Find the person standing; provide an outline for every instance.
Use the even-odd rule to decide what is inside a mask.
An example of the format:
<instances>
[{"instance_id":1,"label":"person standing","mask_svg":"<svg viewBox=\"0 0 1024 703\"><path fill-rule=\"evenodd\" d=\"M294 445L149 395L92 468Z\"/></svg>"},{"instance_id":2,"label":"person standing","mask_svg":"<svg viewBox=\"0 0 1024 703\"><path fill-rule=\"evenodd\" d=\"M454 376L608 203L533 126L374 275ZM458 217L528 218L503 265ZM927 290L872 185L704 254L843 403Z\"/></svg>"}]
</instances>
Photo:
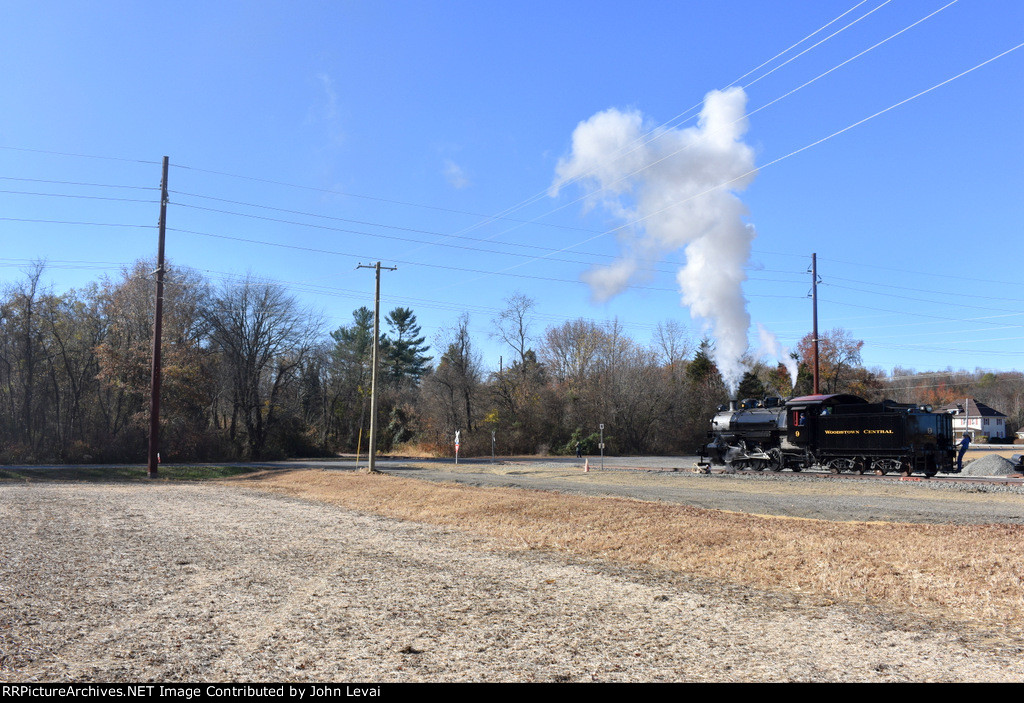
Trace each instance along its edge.
<instances>
[{"instance_id":1,"label":"person standing","mask_svg":"<svg viewBox=\"0 0 1024 703\"><path fill-rule=\"evenodd\" d=\"M957 459L957 470L958 472L962 471L963 465L963 458L971 442L969 434L965 431L959 445L960 447Z\"/></svg>"}]
</instances>

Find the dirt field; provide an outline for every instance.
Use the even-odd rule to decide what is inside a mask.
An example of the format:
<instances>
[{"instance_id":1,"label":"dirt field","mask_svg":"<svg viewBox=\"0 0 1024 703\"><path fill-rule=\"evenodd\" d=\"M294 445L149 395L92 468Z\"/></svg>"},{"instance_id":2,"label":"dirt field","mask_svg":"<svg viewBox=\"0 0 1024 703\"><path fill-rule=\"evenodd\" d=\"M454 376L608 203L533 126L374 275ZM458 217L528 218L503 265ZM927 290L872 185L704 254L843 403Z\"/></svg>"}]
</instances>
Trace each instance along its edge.
<instances>
[{"instance_id":1,"label":"dirt field","mask_svg":"<svg viewBox=\"0 0 1024 703\"><path fill-rule=\"evenodd\" d=\"M1023 681L1020 622L1005 602L973 622L902 593L898 609L860 597L836 598L815 582L788 588L755 587L758 578L714 578L697 569L620 558L614 543L591 551L577 549L554 525L568 514L581 525L615 499L574 497L549 517L545 543L518 527L503 500L537 502L538 492L461 488L485 499L447 525L381 516L387 505L440 514L436 495L417 481L334 473L333 482L353 478L366 507L345 506L345 490L324 488L324 472L295 472L259 482L236 481L224 484L3 484L0 493L0 681ZM742 572L743 558L728 559L730 542L721 542L707 561L733 561ZM696 519L707 521L730 515L704 511ZM819 573L820 565L806 564L807 573ZM983 557L981 570L997 568Z\"/></svg>"}]
</instances>

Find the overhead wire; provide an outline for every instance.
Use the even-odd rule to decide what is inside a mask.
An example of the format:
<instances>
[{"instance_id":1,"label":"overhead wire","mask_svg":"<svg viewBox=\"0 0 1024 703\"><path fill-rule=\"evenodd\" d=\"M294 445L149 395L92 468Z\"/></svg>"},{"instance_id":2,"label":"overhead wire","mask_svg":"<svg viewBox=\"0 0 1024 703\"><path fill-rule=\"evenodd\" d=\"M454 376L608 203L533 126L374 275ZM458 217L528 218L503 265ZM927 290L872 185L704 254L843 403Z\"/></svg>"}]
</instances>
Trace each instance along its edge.
<instances>
[{"instance_id":1,"label":"overhead wire","mask_svg":"<svg viewBox=\"0 0 1024 703\"><path fill-rule=\"evenodd\" d=\"M757 167L694 195L671 202L658 210L628 222L621 226L608 231L610 233L622 228L634 226L666 211L744 179L760 171L813 148L927 94L993 62L1017 50L1024 46L1022 42L976 65L930 87L874 113L828 135Z\"/></svg>"},{"instance_id":2,"label":"overhead wire","mask_svg":"<svg viewBox=\"0 0 1024 703\"><path fill-rule=\"evenodd\" d=\"M334 255L360 259L371 259L376 258L371 255L291 244L220 234L168 227L166 231L219 239L314 253ZM387 260L398 264L431 268L469 273L488 273L532 280L538 280L576 285L585 285L579 280L536 275L487 272L477 269L417 261L407 260L391 257ZM675 289L650 286L641 286L631 285L630 289L666 292L675 293ZM754 296L758 297L778 297L776 296ZM797 298L801 296L782 296Z\"/></svg>"},{"instance_id":3,"label":"overhead wire","mask_svg":"<svg viewBox=\"0 0 1024 703\"><path fill-rule=\"evenodd\" d=\"M837 17L832 20L822 27L816 30L800 41L792 45L784 51L780 52L774 57L763 63L742 76L733 83L735 83L758 70L762 67L772 62L776 58L778 58L784 55L797 46L798 46L808 39L823 31L827 27L834 23L854 10L864 4L863 0L862 2L858 3ZM798 56L802 55L826 41L830 38L841 32L860 21L869 15L872 14L886 4L889 0L886 1L872 9L869 12L848 24L841 29L818 42L808 49L801 52ZM220 175L230 175L234 176L237 174L228 174L221 172L187 166L181 166L176 164L176 167L187 168L193 170L211 173L216 173ZM275 181L267 179L248 177L253 180L261 181L281 185L288 185L294 187L306 187L304 186L295 186L295 184L289 184L279 181ZM570 248L571 248L579 244L564 248L560 250L548 250L553 254L562 253ZM439 244L436 242L420 242L421 244L432 245ZM325 189L312 189L327 192L336 192ZM440 236L458 236L456 235L442 235L439 233L430 233ZM503 245L514 246L517 244L515 243L506 243ZM140 161L143 163L156 163L158 162L144 161ZM788 63L798 57L794 57L784 63ZM598 255L597 256L607 257L611 255ZM61 153L59 152L42 152L45 153ZM585 252L578 252L588 256ZM82 196L85 197L98 197L96 196ZM754 81L751 84L761 79L759 78ZM42 151L40 150L27 150L30 151ZM306 213L316 217L317 215L313 215L310 213ZM386 227L389 225L377 225ZM65 196L68 197L78 197L76 196ZM198 197L208 197L206 196L195 196ZM550 254L549 256L542 258L550 258ZM89 156L87 155L77 155L80 156ZM390 202L399 202L397 201L387 201ZM674 121L674 118L668 122ZM653 131L648 133L652 135ZM368 235L371 236L379 236L377 235ZM772 72L778 68L777 66ZM150 201L142 201L146 203ZM608 230L612 232L616 230ZM609 233L605 232L601 235ZM523 246L530 246L528 245L520 245ZM511 268L517 267L516 265ZM122 158L117 160L123 160ZM404 229L403 227L398 229ZM369 234L368 232L363 234ZM906 31L905 29L901 31Z\"/></svg>"},{"instance_id":4,"label":"overhead wire","mask_svg":"<svg viewBox=\"0 0 1024 703\"><path fill-rule=\"evenodd\" d=\"M416 228L370 221L353 219L283 208L262 204L245 202L171 190L170 194L207 199L226 203L316 218L395 230L474 242L489 242L500 245L546 251L554 251L551 247L515 242L497 242L487 239L457 235ZM265 219L255 215L203 207L185 202L175 201L176 205L197 209L204 209L217 213ZM604 258L612 258L612 255L593 252L575 252L583 255ZM361 234L368 236L387 236L374 233L351 230L338 230L346 232ZM284 220L271 220L284 223L305 226L307 224ZM407 239L406 241L421 243L433 243ZM491 250L482 249L478 251L489 251L500 254ZM579 230L585 228L569 228Z\"/></svg>"},{"instance_id":5,"label":"overhead wire","mask_svg":"<svg viewBox=\"0 0 1024 703\"><path fill-rule=\"evenodd\" d=\"M14 151L69 157L116 161L152 165L161 165L162 161L155 161L103 155L86 154L56 151L5 145L0 145L0 149Z\"/></svg>"},{"instance_id":6,"label":"overhead wire","mask_svg":"<svg viewBox=\"0 0 1024 703\"><path fill-rule=\"evenodd\" d=\"M108 223L85 221L52 220L35 218L26 218L0 217L0 221L4 221L43 224L56 224L78 226L122 227L123 228L144 228L153 229L157 228L157 224L117 223Z\"/></svg>"},{"instance_id":7,"label":"overhead wire","mask_svg":"<svg viewBox=\"0 0 1024 703\"><path fill-rule=\"evenodd\" d=\"M512 206L492 215L484 215L423 204L413 203L363 195L341 192L330 189L319 188L245 175L236 174L186 165L174 164L175 168L182 168L198 172L248 180L265 183L345 196L379 201L415 207L419 207L462 214L469 214L475 217L484 217L481 222L458 231L454 234L443 235L452 237L463 234L484 224L498 220L512 220L507 215L514 212L546 195L547 188L516 205ZM748 76L780 57L819 33L862 5L868 0L862 0L796 43L741 76L730 84L731 85ZM513 220L521 224L543 224L538 222L538 217L527 221ZM660 126L664 127L687 113L685 112ZM657 129L647 132L647 136L654 133ZM564 205L559 207L556 211L569 205ZM585 231L594 231L583 228L579 228ZM891 0L887 0L881 4L886 4ZM869 14L880 8L876 7ZM499 233L493 236L499 236L503 233ZM835 36L838 32L830 36ZM550 212L542 216L547 216ZM552 225L562 227L562 225Z\"/></svg>"},{"instance_id":8,"label":"overhead wire","mask_svg":"<svg viewBox=\"0 0 1024 703\"><path fill-rule=\"evenodd\" d=\"M910 97L905 100L895 104L866 118L847 127L824 138L795 151L771 162L766 165L770 165L801 152L813 146L815 146L829 139L853 128L867 121L885 113L907 102L923 95L964 75L999 58L1015 50L1020 48L1020 44L980 64L949 79L915 95ZM133 226L131 225L110 224L100 223L68 223L71 224L94 225L99 226ZM63 197L80 197L78 196L73 196L65 194L37 194L25 193L23 194L38 195L47 195ZM64 184L73 185L104 185L102 184L79 184L68 182ZM14 218L0 218L11 221L21 221ZM159 162L139 161L139 163L145 163L154 164ZM154 201L142 200L137 200L133 202L152 202ZM1017 282L1007 282L1012 284L1021 285L1021 283ZM88 197L94 197L97 199L106 199L95 196L85 196ZM962 278L964 277L948 276L951 278ZM116 159L119 160L129 161L131 160L125 159ZM965 279L968 280L984 280L982 279ZM313 215L310 213L305 213L314 216L320 217L318 215ZM375 225L378 226L387 227L387 225ZM16 179L19 180L33 180L31 179ZM46 153L59 153L57 152L43 152ZM934 301L920 301L923 302L936 302ZM979 307L977 306L963 306L966 307ZM948 320L953 318L940 318ZM143 188L139 186L135 186L133 187ZM28 151L37 151L35 150L25 150ZM124 200L133 201L130 199L126 199ZM529 246L527 245L517 245L520 246ZM876 308L866 308L869 309L878 309ZM949 6L947 5L939 10ZM335 192L333 191L324 191L327 192ZM940 274L931 274L934 275L942 275ZM4 192L11 192L9 191L1 191ZM496 253L503 253L501 252L493 252ZM70 155L68 154L61 154L64 155ZM206 197L204 196L197 196L200 197ZM82 154L77 156L83 156ZM760 167L764 169L764 166ZM614 231L613 229L608 231ZM605 254L600 256L606 256ZM410 261L405 263L411 263ZM899 312L905 312L904 310ZM861 4L864 3L860 3L857 7ZM285 185L290 185L288 184L282 184ZM119 200L115 198L114 200Z\"/></svg>"},{"instance_id":9,"label":"overhead wire","mask_svg":"<svg viewBox=\"0 0 1024 703\"><path fill-rule=\"evenodd\" d=\"M797 87L754 110L743 115L736 121L748 119L750 115L759 112L806 87L898 36L913 28L959 1L952 0L945 5L919 19L895 33L880 41ZM553 253L561 253L616 232L629 229L656 215L660 214L672 208L708 194L720 188L744 179L749 176L756 174L765 167L774 164L800 151L798 151L757 168L751 170L729 181L697 194L670 204L660 210L643 217L623 224L576 243L568 245ZM580 196L539 216L534 221L589 198L595 194L608 190L618 184L633 178L645 171L668 159L676 156L693 147L696 142L690 142L685 146L637 169L630 173L625 175L610 183L602 185L597 191ZM499 232L495 236L500 236L514 230L519 226ZM887 0L869 12L869 15L892 0ZM533 262L529 261L509 267L516 268ZM842 29L846 29L868 15L865 15ZM566 182L569 183L579 179L575 178ZM619 158L617 153L611 158ZM533 261L546 257L541 256ZM643 144L651 143L652 139ZM822 142L832 137L826 137Z\"/></svg>"},{"instance_id":10,"label":"overhead wire","mask_svg":"<svg viewBox=\"0 0 1024 703\"><path fill-rule=\"evenodd\" d=\"M7 194L50 197L55 197L75 199L111 201L144 203L151 204L159 202L159 198L151 199L124 198L120 197L61 193L48 193L21 191L5 190L0 190L0 194Z\"/></svg>"},{"instance_id":11,"label":"overhead wire","mask_svg":"<svg viewBox=\"0 0 1024 703\"><path fill-rule=\"evenodd\" d=\"M274 284L288 287L288 291L297 290L306 293L367 301L369 295L368 291L347 289L316 285L311 285L307 282L293 281L261 275L241 274L187 266L173 266L169 270L190 270L209 275L215 280L234 285L240 285L250 279L260 283ZM413 297L408 295L383 293L381 299L389 304L415 304L419 307L452 311L465 311L494 316L498 316L502 312L499 308L462 302L456 303ZM570 318L553 314L535 313L536 319L557 322L569 322ZM652 329L657 325L627 321L618 321L622 326L640 329ZM184 285L180 282L168 277L165 281L166 286ZM580 319L597 324L604 324L602 320L584 317L570 319ZM149 280L148 276L144 278L129 276L130 280Z\"/></svg>"},{"instance_id":12,"label":"overhead wire","mask_svg":"<svg viewBox=\"0 0 1024 703\"><path fill-rule=\"evenodd\" d=\"M32 178L7 176L0 176L0 180L5 180L23 182L40 183L62 185L84 186L102 188L133 189L159 191L160 187L119 184L115 184L86 182L55 180Z\"/></svg>"},{"instance_id":13,"label":"overhead wire","mask_svg":"<svg viewBox=\"0 0 1024 703\"><path fill-rule=\"evenodd\" d=\"M613 158L627 156L636 150L662 136L662 130L685 117L701 106L699 102L667 121L645 132L618 149ZM730 87L751 74L792 50L865 3L867 0L862 0L851 8L794 44L733 81L726 87ZM521 202L504 210L499 214L503 215L517 211L530 204L544 198L550 190L546 188ZM544 217L581 200L577 199L567 205L560 206L540 216ZM586 177L586 173L568 180L565 185L569 185ZM891 0L885 0L882 5L888 4ZM855 23L846 26L844 30ZM835 32L830 38L840 32ZM540 218L534 218L531 223ZM816 46L823 42L819 42Z\"/></svg>"}]
</instances>

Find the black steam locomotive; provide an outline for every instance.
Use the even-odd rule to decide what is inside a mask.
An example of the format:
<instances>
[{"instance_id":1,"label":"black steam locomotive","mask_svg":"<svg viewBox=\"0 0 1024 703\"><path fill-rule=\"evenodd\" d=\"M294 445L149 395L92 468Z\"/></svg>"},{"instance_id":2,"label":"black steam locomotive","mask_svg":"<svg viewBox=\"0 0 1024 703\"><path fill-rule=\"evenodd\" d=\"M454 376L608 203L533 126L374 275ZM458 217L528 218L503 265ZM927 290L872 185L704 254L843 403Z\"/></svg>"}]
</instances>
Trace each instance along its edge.
<instances>
[{"instance_id":1,"label":"black steam locomotive","mask_svg":"<svg viewBox=\"0 0 1024 703\"><path fill-rule=\"evenodd\" d=\"M780 398L749 399L722 406L714 417L708 443L699 452L713 464L760 470L780 471L787 468L796 472L817 465L838 473L842 471L886 473L897 472L907 476L916 471L930 477L939 472L957 473L951 417L945 413L932 413L930 408L890 401L871 403L855 395L836 394L803 396L784 401Z\"/></svg>"}]
</instances>

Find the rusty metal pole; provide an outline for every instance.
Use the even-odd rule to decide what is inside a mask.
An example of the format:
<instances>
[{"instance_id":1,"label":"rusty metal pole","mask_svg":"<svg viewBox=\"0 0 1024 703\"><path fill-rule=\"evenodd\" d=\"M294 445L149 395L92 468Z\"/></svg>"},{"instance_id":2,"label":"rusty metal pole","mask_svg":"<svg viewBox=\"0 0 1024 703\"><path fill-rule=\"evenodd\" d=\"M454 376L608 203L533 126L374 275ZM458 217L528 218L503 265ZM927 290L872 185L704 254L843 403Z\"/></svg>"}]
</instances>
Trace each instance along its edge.
<instances>
[{"instance_id":1,"label":"rusty metal pole","mask_svg":"<svg viewBox=\"0 0 1024 703\"><path fill-rule=\"evenodd\" d=\"M158 474L159 428L161 369L162 314L164 291L164 278L165 268L164 264L166 209L168 199L167 188L169 159L164 155L162 169L158 254L156 274L156 294L152 349L151 372L150 426L148 457L148 477L155 478Z\"/></svg>"},{"instance_id":2,"label":"rusty metal pole","mask_svg":"<svg viewBox=\"0 0 1024 703\"><path fill-rule=\"evenodd\" d=\"M819 381L819 346L818 323L817 296L817 286L818 280L816 262L816 253L812 253L812 291L813 325L812 333L813 345L813 394L820 394Z\"/></svg>"}]
</instances>

